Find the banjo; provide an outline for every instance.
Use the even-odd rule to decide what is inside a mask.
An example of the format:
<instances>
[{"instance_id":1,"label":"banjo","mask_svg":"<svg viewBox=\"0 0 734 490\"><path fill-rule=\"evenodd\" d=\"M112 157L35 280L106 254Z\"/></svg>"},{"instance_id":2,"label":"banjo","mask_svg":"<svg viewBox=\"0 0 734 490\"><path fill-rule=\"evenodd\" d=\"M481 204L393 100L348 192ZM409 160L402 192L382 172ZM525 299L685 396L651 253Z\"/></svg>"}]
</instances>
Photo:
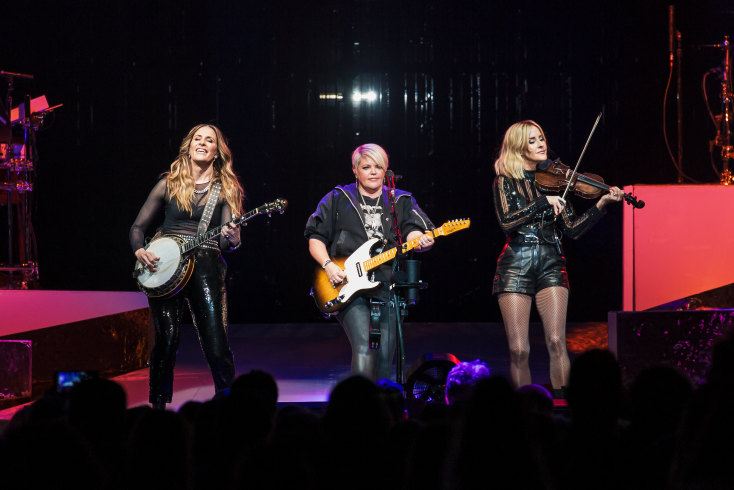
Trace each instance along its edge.
<instances>
[{"instance_id":1,"label":"banjo","mask_svg":"<svg viewBox=\"0 0 734 490\"><path fill-rule=\"evenodd\" d=\"M144 248L157 255L160 259L156 264L156 271L152 271L136 260L133 276L137 281L138 288L149 297L158 298L172 297L184 287L193 273L195 261L195 254L190 253L208 240L218 236L224 226L234 227L242 224L256 216L264 214L270 216L274 212L284 213L288 203L286 199L276 199L275 201L267 203L248 212L231 221L188 240L176 235L164 235L154 239Z\"/></svg>"}]
</instances>

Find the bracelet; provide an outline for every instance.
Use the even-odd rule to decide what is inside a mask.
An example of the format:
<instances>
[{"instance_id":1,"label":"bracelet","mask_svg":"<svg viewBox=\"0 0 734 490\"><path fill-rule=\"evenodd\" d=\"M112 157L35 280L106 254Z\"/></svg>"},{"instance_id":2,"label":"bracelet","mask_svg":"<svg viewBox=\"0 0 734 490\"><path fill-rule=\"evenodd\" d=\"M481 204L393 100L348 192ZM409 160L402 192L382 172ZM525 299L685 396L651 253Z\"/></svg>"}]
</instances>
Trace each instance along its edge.
<instances>
[{"instance_id":1,"label":"bracelet","mask_svg":"<svg viewBox=\"0 0 734 490\"><path fill-rule=\"evenodd\" d=\"M325 270L327 265L333 262L332 261L331 259L330 259L328 259L323 263L322 268L323 269Z\"/></svg>"},{"instance_id":2,"label":"bracelet","mask_svg":"<svg viewBox=\"0 0 734 490\"><path fill-rule=\"evenodd\" d=\"M241 240L234 246L229 248L229 251L233 251L239 249L242 244L242 240Z\"/></svg>"}]
</instances>

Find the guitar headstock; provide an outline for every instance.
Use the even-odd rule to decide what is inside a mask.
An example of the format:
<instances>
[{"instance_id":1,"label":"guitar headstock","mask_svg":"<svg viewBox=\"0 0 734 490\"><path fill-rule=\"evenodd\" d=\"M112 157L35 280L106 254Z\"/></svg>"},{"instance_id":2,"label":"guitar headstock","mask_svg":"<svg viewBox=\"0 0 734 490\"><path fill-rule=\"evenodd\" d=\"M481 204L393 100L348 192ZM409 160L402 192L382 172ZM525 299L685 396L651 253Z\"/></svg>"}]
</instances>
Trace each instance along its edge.
<instances>
[{"instance_id":1,"label":"guitar headstock","mask_svg":"<svg viewBox=\"0 0 734 490\"><path fill-rule=\"evenodd\" d=\"M281 214L283 214L288 205L288 201L282 198L279 198L274 201L267 203L262 206L257 208L258 214L266 214L270 216L272 213L277 211Z\"/></svg>"},{"instance_id":2,"label":"guitar headstock","mask_svg":"<svg viewBox=\"0 0 734 490\"><path fill-rule=\"evenodd\" d=\"M440 227L435 231L442 235L447 235L460 230L470 228L470 219L459 219L446 222Z\"/></svg>"}]
</instances>

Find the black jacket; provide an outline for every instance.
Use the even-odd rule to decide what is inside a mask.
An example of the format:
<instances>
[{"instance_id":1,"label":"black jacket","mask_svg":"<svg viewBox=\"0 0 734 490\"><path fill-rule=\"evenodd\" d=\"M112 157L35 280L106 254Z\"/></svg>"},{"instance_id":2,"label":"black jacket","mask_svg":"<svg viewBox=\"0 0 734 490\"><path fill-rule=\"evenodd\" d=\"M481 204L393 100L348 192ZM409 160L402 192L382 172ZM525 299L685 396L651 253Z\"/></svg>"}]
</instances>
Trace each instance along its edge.
<instances>
[{"instance_id":1,"label":"black jacket","mask_svg":"<svg viewBox=\"0 0 734 490\"><path fill-rule=\"evenodd\" d=\"M331 257L347 257L369 239L365 230L362 208L358 205L360 198L356 183L345 186L338 186L321 199L315 212L308 219L304 234L307 239L316 239L324 242ZM418 230L422 232L436 228L409 192L396 189L395 198L398 220L403 239L412 231ZM389 189L384 186L382 196L383 205L382 224L386 242L385 249L397 246L391 217L388 196Z\"/></svg>"}]
</instances>

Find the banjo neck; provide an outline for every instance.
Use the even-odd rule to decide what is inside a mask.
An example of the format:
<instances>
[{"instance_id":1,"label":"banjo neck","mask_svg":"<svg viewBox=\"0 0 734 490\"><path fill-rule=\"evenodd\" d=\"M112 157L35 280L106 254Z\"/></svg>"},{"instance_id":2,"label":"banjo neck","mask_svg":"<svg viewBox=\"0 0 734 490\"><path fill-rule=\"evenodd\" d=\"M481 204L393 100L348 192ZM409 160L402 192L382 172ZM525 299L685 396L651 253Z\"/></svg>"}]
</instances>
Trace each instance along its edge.
<instances>
[{"instance_id":1,"label":"banjo neck","mask_svg":"<svg viewBox=\"0 0 734 490\"><path fill-rule=\"evenodd\" d=\"M187 242L181 246L181 253L185 254L193 250L201 245L205 242L220 235L224 225L233 228L242 224L254 217L261 214L270 214L276 210L282 214L287 206L287 201L283 199L277 199L277 200L263 205L251 210L240 216L226 223L215 228L211 229L204 233Z\"/></svg>"}]
</instances>

